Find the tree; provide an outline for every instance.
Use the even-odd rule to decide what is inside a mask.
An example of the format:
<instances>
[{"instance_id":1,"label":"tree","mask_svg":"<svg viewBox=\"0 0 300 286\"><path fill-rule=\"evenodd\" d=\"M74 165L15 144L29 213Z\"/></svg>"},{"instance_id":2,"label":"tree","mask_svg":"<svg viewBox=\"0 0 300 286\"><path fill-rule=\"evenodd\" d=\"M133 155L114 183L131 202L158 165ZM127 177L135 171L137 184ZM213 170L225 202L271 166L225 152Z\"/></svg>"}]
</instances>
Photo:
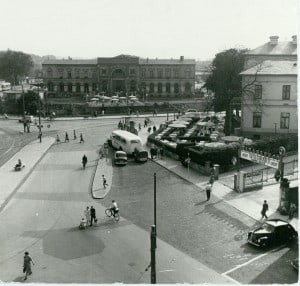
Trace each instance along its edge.
<instances>
[{"instance_id":1,"label":"tree","mask_svg":"<svg viewBox=\"0 0 300 286\"><path fill-rule=\"evenodd\" d=\"M208 89L214 92L213 106L215 112L226 111L226 117L225 119L224 134L229 135L231 131L230 129L231 123L231 103L232 99L241 98L242 94L242 82L240 73L243 71L244 65L244 55L247 50L229 49L217 54L214 59L211 66L210 65L209 75L204 86Z\"/></svg>"},{"instance_id":2,"label":"tree","mask_svg":"<svg viewBox=\"0 0 300 286\"><path fill-rule=\"evenodd\" d=\"M36 115L37 114L37 110L39 110L39 106L41 106L41 112L43 109L43 105L42 100L39 104L40 99L38 94L36 92L32 91L27 91L29 92L24 93L24 102L25 112L28 114L32 115ZM21 97L17 100L18 112L19 114L23 114L23 97Z\"/></svg>"},{"instance_id":3,"label":"tree","mask_svg":"<svg viewBox=\"0 0 300 286\"><path fill-rule=\"evenodd\" d=\"M18 82L19 78L24 76L28 74L33 66L33 62L31 56L22 52L7 50L7 51L1 54L0 57L0 78L1 78L9 82L13 85L14 85Z\"/></svg>"}]
</instances>

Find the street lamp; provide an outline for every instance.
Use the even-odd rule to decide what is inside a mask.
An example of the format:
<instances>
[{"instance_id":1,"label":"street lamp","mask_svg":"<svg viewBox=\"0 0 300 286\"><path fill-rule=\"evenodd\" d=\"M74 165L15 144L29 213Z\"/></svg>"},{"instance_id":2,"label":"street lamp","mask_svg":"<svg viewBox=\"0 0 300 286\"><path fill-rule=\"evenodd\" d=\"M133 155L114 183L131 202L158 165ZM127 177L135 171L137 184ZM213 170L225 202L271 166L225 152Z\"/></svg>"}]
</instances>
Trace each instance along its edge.
<instances>
[{"instance_id":1,"label":"street lamp","mask_svg":"<svg viewBox=\"0 0 300 286\"><path fill-rule=\"evenodd\" d=\"M43 83L38 83L36 84L31 84L29 85L36 86L38 89L38 103L39 107L38 105L39 111L38 109L39 121L39 126L38 124L39 131L39 135L38 137L40 141L41 144L42 140L42 134L41 127L42 129L41 122L41 104L40 100L41 102L40 95L40 87L44 86L43 85Z\"/></svg>"}]
</instances>

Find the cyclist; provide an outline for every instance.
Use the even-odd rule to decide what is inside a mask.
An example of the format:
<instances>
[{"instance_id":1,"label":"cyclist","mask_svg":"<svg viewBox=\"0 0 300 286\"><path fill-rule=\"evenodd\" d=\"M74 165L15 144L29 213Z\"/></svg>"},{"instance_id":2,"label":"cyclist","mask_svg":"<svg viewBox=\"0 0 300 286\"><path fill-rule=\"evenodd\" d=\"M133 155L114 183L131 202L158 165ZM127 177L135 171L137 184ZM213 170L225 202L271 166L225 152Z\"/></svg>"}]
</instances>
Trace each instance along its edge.
<instances>
[{"instance_id":1,"label":"cyclist","mask_svg":"<svg viewBox=\"0 0 300 286\"><path fill-rule=\"evenodd\" d=\"M115 200L112 200L112 205L110 209L114 217L115 217L115 212L116 214L119 210L117 203Z\"/></svg>"}]
</instances>

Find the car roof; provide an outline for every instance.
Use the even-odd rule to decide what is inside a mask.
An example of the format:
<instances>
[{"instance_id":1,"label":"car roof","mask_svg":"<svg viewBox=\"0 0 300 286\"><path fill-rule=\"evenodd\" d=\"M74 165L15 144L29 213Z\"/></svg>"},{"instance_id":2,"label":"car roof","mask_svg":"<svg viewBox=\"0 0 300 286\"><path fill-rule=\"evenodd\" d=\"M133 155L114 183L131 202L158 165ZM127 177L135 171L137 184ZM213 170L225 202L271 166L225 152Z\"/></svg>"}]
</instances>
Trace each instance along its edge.
<instances>
[{"instance_id":1,"label":"car roof","mask_svg":"<svg viewBox=\"0 0 300 286\"><path fill-rule=\"evenodd\" d=\"M116 154L126 154L126 152L122 151L116 151Z\"/></svg>"}]
</instances>

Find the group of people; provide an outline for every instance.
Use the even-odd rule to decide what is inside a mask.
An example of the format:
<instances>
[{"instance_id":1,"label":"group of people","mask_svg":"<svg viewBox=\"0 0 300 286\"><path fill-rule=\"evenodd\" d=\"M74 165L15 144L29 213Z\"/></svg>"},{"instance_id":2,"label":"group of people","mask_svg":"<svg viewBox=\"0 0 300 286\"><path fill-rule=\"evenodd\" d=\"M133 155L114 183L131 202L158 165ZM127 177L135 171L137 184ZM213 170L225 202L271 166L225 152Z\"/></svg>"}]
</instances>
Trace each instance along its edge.
<instances>
[{"instance_id":1,"label":"group of people","mask_svg":"<svg viewBox=\"0 0 300 286\"><path fill-rule=\"evenodd\" d=\"M84 215L81 220L79 227L81 229L85 229L89 226L91 226L94 224L92 223L97 223L96 211L94 207L92 205L90 208L88 205L84 211ZM113 216L115 216L115 213L119 211L119 209L116 201L112 199L112 203L110 209Z\"/></svg>"},{"instance_id":2,"label":"group of people","mask_svg":"<svg viewBox=\"0 0 300 286\"><path fill-rule=\"evenodd\" d=\"M65 138L64 142L67 143L65 142L69 142L69 136L67 132L65 132ZM80 133L80 139L79 143L84 143L85 141L83 137L83 135L84 134ZM59 135L57 134L56 138L56 142L57 144L61 142ZM74 138L72 139L76 140L77 138L76 132L74 129L73 134Z\"/></svg>"},{"instance_id":3,"label":"group of people","mask_svg":"<svg viewBox=\"0 0 300 286\"><path fill-rule=\"evenodd\" d=\"M86 229L88 226L92 226L94 221L94 223L97 223L96 212L95 208L93 206L89 207L87 206L85 210L84 211L84 216L81 220L79 227L79 228L84 229Z\"/></svg>"}]
</instances>

